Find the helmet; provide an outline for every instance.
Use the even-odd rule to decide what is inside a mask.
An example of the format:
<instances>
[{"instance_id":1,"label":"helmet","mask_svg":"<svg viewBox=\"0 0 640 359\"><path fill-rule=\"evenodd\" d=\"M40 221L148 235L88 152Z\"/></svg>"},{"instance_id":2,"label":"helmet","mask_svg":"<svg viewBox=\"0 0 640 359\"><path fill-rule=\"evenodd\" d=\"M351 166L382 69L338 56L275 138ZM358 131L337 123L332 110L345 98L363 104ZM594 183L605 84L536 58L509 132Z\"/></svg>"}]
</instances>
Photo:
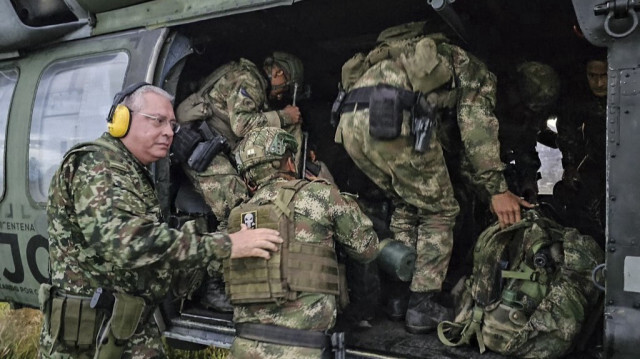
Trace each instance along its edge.
<instances>
[{"instance_id":1,"label":"helmet","mask_svg":"<svg viewBox=\"0 0 640 359\"><path fill-rule=\"evenodd\" d=\"M535 109L540 109L552 105L558 97L560 88L560 83L558 75L551 66L537 62L525 62L517 66L517 81L520 92L522 102L527 103L530 108Z\"/></svg>"},{"instance_id":2,"label":"helmet","mask_svg":"<svg viewBox=\"0 0 640 359\"><path fill-rule=\"evenodd\" d=\"M291 153L295 154L298 146L294 136L279 128L273 127L264 127L251 130L240 143L237 148L235 156L239 172L243 174L249 170L259 165L272 162L283 158L288 149Z\"/></svg>"},{"instance_id":3,"label":"helmet","mask_svg":"<svg viewBox=\"0 0 640 359\"><path fill-rule=\"evenodd\" d=\"M266 60L267 64L271 58L274 64L275 64L283 70L288 80L288 84L297 83L302 86L304 71L302 61L294 55L287 53L283 52L275 51L270 58Z\"/></svg>"}]
</instances>

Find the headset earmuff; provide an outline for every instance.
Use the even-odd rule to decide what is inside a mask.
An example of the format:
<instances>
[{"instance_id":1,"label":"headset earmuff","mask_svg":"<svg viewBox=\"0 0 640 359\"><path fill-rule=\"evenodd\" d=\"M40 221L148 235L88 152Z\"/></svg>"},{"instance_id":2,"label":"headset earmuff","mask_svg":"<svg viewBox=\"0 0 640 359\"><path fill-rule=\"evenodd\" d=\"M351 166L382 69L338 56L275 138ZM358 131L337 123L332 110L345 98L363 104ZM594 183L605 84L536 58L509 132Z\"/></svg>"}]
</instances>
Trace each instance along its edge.
<instances>
[{"instance_id":1,"label":"headset earmuff","mask_svg":"<svg viewBox=\"0 0 640 359\"><path fill-rule=\"evenodd\" d=\"M108 131L110 135L116 138L121 138L126 136L129 131L131 122L131 113L128 107L122 104L125 98L129 96L141 87L146 86L151 84L144 82L139 82L127 87L115 95L107 120L108 122Z\"/></svg>"}]
</instances>

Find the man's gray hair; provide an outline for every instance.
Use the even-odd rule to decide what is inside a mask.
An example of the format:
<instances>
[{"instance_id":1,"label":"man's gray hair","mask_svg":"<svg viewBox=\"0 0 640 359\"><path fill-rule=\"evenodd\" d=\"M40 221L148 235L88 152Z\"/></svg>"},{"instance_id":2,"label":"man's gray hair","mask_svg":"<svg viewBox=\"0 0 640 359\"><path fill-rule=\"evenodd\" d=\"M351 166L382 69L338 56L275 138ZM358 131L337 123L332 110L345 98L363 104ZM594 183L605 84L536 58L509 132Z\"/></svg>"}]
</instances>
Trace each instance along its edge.
<instances>
[{"instance_id":1,"label":"man's gray hair","mask_svg":"<svg viewBox=\"0 0 640 359\"><path fill-rule=\"evenodd\" d=\"M143 103L143 95L148 92L154 93L164 97L171 102L173 103L174 97L164 90L158 87L151 85L146 85L141 87L128 96L124 99L123 104L133 111L140 111L142 107Z\"/></svg>"}]
</instances>

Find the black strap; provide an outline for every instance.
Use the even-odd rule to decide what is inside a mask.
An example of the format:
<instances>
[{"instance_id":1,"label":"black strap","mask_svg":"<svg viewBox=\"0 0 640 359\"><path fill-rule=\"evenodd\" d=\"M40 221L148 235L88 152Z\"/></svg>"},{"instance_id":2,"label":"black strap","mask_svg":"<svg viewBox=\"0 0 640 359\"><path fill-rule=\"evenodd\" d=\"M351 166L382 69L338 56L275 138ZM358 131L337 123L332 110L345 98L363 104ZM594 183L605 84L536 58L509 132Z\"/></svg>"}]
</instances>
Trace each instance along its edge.
<instances>
[{"instance_id":1,"label":"black strap","mask_svg":"<svg viewBox=\"0 0 640 359\"><path fill-rule=\"evenodd\" d=\"M375 87L393 87L398 93L402 102L408 111L415 103L416 99L419 94L408 90L384 84L378 84L380 85L358 88L357 88L347 93L342 104L341 111L342 113L352 111L355 107L359 110L368 108L371 94Z\"/></svg>"},{"instance_id":2,"label":"black strap","mask_svg":"<svg viewBox=\"0 0 640 359\"><path fill-rule=\"evenodd\" d=\"M280 326L259 324L243 323L239 323L235 325L236 331L236 335L241 338L275 344L323 349L328 348L332 348L331 340L331 336L322 332L293 329Z\"/></svg>"}]
</instances>

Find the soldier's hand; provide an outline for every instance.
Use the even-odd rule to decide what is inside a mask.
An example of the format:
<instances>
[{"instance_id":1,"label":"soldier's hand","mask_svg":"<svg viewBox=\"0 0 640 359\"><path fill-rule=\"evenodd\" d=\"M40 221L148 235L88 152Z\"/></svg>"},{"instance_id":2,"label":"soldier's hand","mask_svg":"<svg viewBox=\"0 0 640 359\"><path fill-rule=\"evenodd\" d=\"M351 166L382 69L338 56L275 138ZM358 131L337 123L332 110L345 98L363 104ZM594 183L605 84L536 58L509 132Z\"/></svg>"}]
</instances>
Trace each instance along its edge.
<instances>
[{"instance_id":1,"label":"soldier's hand","mask_svg":"<svg viewBox=\"0 0 640 359\"><path fill-rule=\"evenodd\" d=\"M263 228L248 230L246 226L243 224L240 231L228 235L230 236L232 244L231 253L231 258L256 257L261 257L266 259L270 259L270 252L274 252L278 250L277 244L283 243L283 240L280 236L278 231L270 229Z\"/></svg>"},{"instance_id":2,"label":"soldier's hand","mask_svg":"<svg viewBox=\"0 0 640 359\"><path fill-rule=\"evenodd\" d=\"M302 120L301 112L297 106L288 105L283 109L282 110L287 119L286 123L291 124L297 124L301 122Z\"/></svg>"},{"instance_id":3,"label":"soldier's hand","mask_svg":"<svg viewBox=\"0 0 640 359\"><path fill-rule=\"evenodd\" d=\"M534 206L528 202L516 196L509 191L491 196L491 210L497 215L501 228L505 228L520 221L521 220L520 207L533 208Z\"/></svg>"}]
</instances>

